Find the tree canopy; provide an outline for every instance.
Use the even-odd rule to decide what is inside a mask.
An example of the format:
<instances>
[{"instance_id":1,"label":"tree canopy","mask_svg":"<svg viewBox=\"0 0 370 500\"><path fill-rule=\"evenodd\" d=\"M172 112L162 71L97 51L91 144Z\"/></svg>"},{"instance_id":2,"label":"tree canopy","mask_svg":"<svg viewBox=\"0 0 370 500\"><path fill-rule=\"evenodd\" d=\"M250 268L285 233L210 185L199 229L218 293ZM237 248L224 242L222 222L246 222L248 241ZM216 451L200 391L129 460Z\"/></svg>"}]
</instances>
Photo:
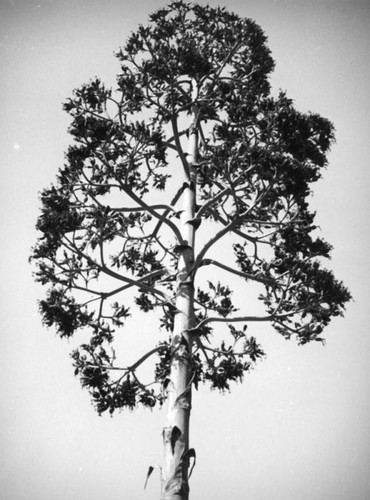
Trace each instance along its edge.
<instances>
[{"instance_id":1,"label":"tree canopy","mask_svg":"<svg viewBox=\"0 0 370 500\"><path fill-rule=\"evenodd\" d=\"M116 89L107 89L98 77L79 87L63 106L71 117L70 133L73 139L55 183L41 193L41 212L36 226L41 235L31 254L36 266L36 279L50 288L39 306L46 326L53 326L61 337L84 335L86 339L72 354L75 372L89 391L99 413L142 405L152 407L165 401L171 358L174 352L173 331L179 275L178 261L190 245L181 228L187 223L201 238L184 281L195 288L193 325L188 332L194 340L191 384L205 382L218 389L227 390L231 381L239 380L264 353L254 336L247 335L247 324L266 322L287 339L295 335L299 344L323 340L322 333L332 318L341 314L351 294L322 263L330 256L331 246L316 234L315 213L311 211L307 200L327 164L327 154L334 139L334 126L319 114L298 112L284 91L275 96L270 90L269 78L274 66L265 35L256 23L223 9L177 1L151 15L148 25L139 27L116 54L121 66ZM158 311L158 326L164 334L161 340L129 366L121 366L114 345L118 332L130 315ZM231 276L241 278L247 294L256 290L266 312L262 315L253 314L246 303L245 310L235 310L230 285ZM187 191L194 193L194 217L184 222L182 201ZM229 244L235 262L217 260L217 248ZM190 163L187 142L193 132L197 138L197 160ZM140 369L154 359L151 381L141 378ZM213 326L221 321L228 338L218 339ZM231 275L224 284L214 276L217 271Z\"/></svg>"}]
</instances>

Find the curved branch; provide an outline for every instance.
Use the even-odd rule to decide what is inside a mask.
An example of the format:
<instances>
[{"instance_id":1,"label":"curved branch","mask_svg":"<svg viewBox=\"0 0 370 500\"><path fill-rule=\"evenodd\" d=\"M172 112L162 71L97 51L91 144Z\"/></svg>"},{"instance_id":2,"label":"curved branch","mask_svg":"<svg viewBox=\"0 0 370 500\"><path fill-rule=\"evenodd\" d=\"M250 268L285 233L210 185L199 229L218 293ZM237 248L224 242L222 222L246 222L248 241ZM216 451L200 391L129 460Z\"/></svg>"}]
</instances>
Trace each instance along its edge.
<instances>
[{"instance_id":1,"label":"curved branch","mask_svg":"<svg viewBox=\"0 0 370 500\"><path fill-rule=\"evenodd\" d=\"M82 251L72 242L65 236L64 237L68 244L64 243L62 244L69 250L76 253L86 260L95 268L104 274L124 282L128 284L127 288L134 286L138 287L138 288L155 295L162 297L166 303L171 303L171 299L162 291L155 288L149 285L142 283L142 281L146 280L158 275L164 274L168 271L164 270L166 269L154 271L153 273L150 273L144 277L138 278L129 278L113 271L106 266L101 265L97 263L94 259L87 255Z\"/></svg>"},{"instance_id":2,"label":"curved branch","mask_svg":"<svg viewBox=\"0 0 370 500\"><path fill-rule=\"evenodd\" d=\"M204 256L213 245L229 232L237 232L234 228L240 221L244 215L243 213L238 217L237 217L228 223L225 223L222 218L220 218L226 226L216 233L213 238L208 241L201 250L195 260L194 265L192 271L194 275L200 266ZM242 233L245 238L255 243L255 239L248 237Z\"/></svg>"},{"instance_id":3,"label":"curved branch","mask_svg":"<svg viewBox=\"0 0 370 500\"><path fill-rule=\"evenodd\" d=\"M170 298L163 292L153 287L146 284L142 283L140 278L134 279L136 278L129 278L121 275L113 271L105 266L99 266L99 270L105 274L125 282L129 285L126 288L133 286L139 287L138 288L150 293L153 295L158 295L162 297L166 302L171 302ZM149 279L148 277L154 274L159 274L157 275L163 274L167 272L166 270L158 270L142 278L144 280Z\"/></svg>"},{"instance_id":4,"label":"curved branch","mask_svg":"<svg viewBox=\"0 0 370 500\"><path fill-rule=\"evenodd\" d=\"M157 352L162 348L161 344L160 346L156 346L156 347L149 351L145 354L137 361L132 365L127 368L128 370L132 372L138 368L144 361Z\"/></svg>"},{"instance_id":5,"label":"curved branch","mask_svg":"<svg viewBox=\"0 0 370 500\"><path fill-rule=\"evenodd\" d=\"M123 371L127 372L120 378L120 380L125 377L128 373L132 373L133 372L144 362L151 356L157 352L161 349L161 346L157 346L151 350L146 353L140 358L132 365L127 367L117 367L109 365L104 365L96 363L96 364L88 362L88 366L99 368L106 370L110 370Z\"/></svg>"},{"instance_id":6,"label":"curved branch","mask_svg":"<svg viewBox=\"0 0 370 500\"><path fill-rule=\"evenodd\" d=\"M245 233L244 233L238 229L232 227L229 231L240 237L254 244L258 243L258 238L256 238ZM213 217L224 226L226 226L231 223L229 222L223 218L220 214L218 214L215 210L211 209L210 211Z\"/></svg>"},{"instance_id":7,"label":"curved branch","mask_svg":"<svg viewBox=\"0 0 370 500\"><path fill-rule=\"evenodd\" d=\"M186 186L182 185L180 189L177 192L171 202L169 207L168 208L162 215L163 220L161 220L158 222L151 235L151 237L156 237L160 228L164 221L165 220L167 220L167 217L171 210L175 211L173 207L177 202L180 198Z\"/></svg>"},{"instance_id":8,"label":"curved branch","mask_svg":"<svg viewBox=\"0 0 370 500\"><path fill-rule=\"evenodd\" d=\"M221 198L225 195L228 195L230 192L230 188L226 187L211 199L206 202L197 212L197 216L199 219L202 215L204 213L215 203Z\"/></svg>"},{"instance_id":9,"label":"curved branch","mask_svg":"<svg viewBox=\"0 0 370 500\"><path fill-rule=\"evenodd\" d=\"M246 316L229 318L221 317L210 317L206 318L201 321L193 328L187 331L193 334L197 334L200 329L204 326L209 323L216 322L230 323L237 322L265 322L272 321L276 318L271 315L266 316Z\"/></svg>"},{"instance_id":10,"label":"curved branch","mask_svg":"<svg viewBox=\"0 0 370 500\"><path fill-rule=\"evenodd\" d=\"M107 298L117 294L130 288L136 284L139 288L141 288L140 283L158 276L158 277L162 275L167 273L167 271L163 269L164 270L157 270L142 277L135 280L135 284L128 284L111 291L110 292L102 293L100 294L105 298Z\"/></svg>"},{"instance_id":11,"label":"curved branch","mask_svg":"<svg viewBox=\"0 0 370 500\"><path fill-rule=\"evenodd\" d=\"M138 196L130 189L126 186L122 184L121 186L123 191L134 201L141 207L149 213L160 221L168 226L173 232L178 240L179 244L183 244L183 240L180 231L176 225L170 220L166 218L164 214L162 215L157 212L148 205ZM168 214L168 210L164 213Z\"/></svg>"},{"instance_id":12,"label":"curved branch","mask_svg":"<svg viewBox=\"0 0 370 500\"><path fill-rule=\"evenodd\" d=\"M237 270L219 262L213 259L205 259L201 261L198 267L201 267L207 265L214 265L228 272L239 276L245 279L248 279L259 282L269 285L274 285L275 281L270 279L261 277L251 274L240 271Z\"/></svg>"},{"instance_id":13,"label":"curved branch","mask_svg":"<svg viewBox=\"0 0 370 500\"><path fill-rule=\"evenodd\" d=\"M128 207L118 208L110 207L110 210L116 212L140 212L147 211L147 209L143 207ZM147 205L153 210L166 210L166 213L169 213L171 211L175 211L174 207L164 204L158 204L154 205Z\"/></svg>"}]
</instances>

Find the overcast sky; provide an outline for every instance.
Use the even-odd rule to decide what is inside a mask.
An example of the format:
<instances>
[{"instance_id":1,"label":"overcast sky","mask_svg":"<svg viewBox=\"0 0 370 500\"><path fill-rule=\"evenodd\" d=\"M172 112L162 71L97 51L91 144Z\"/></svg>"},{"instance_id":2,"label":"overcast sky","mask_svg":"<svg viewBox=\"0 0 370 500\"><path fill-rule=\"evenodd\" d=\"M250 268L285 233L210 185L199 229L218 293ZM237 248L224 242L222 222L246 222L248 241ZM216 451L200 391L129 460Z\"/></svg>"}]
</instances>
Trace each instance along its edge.
<instances>
[{"instance_id":1,"label":"overcast sky","mask_svg":"<svg viewBox=\"0 0 370 500\"><path fill-rule=\"evenodd\" d=\"M284 88L300 110L318 112L335 123L337 142L330 155L330 165L312 200L323 235L335 248L329 267L349 287L355 300L349 304L345 317L335 320L326 331L327 345L295 346L264 326L257 335L268 355L247 378L224 397L202 388L194 396L190 440L199 457L191 481L191 499L312 500L368 500L370 496L370 421L369 250L369 170L370 107L369 102L370 2L366 0L231 0L220 3L242 16L253 18L266 32L276 65L272 82L275 89ZM145 23L150 12L165 4L157 0L0 0L0 127L1 176L0 217L1 238L0 431L0 479L2 500L145 500L159 497L159 477L154 474L145 493L143 489L147 467L161 463L161 430L164 423L164 412L139 411L98 418L74 375L69 356L71 345L58 339L53 332L43 328L36 308L44 290L33 283L28 256L37 236L34 228L39 208L38 193L54 179L70 139L67 134L68 118L60 106L75 87L97 75L111 87L119 67L113 53L139 23ZM208 1L211 6L220 5L216 0Z\"/></svg>"}]
</instances>

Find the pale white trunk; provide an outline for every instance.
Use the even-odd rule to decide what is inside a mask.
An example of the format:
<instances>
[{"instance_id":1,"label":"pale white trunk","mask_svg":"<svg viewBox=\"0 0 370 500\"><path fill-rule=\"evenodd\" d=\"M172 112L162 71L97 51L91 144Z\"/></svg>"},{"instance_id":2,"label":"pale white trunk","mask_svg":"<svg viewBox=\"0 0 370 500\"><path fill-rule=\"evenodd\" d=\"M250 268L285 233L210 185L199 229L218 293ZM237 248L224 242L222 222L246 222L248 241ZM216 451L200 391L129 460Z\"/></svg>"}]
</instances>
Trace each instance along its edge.
<instances>
[{"instance_id":1,"label":"pale white trunk","mask_svg":"<svg viewBox=\"0 0 370 500\"><path fill-rule=\"evenodd\" d=\"M194 284L190 272L194 262L194 250L195 228L191 222L195 216L196 193L195 170L193 166L197 160L197 132L194 127L190 129L187 160L189 164L191 181L186 188L183 194L183 204L181 218L181 232L184 244L181 250L178 266L176 307L178 312L175 316L172 346L173 353L169 381L167 388L167 421L166 426L163 430L164 452L164 462L162 470L162 493L161 500L187 500L189 493L188 479L189 459L189 423L191 407L191 388L192 366L191 354L192 348L192 340L187 331L193 326L194 310L193 312Z\"/></svg>"}]
</instances>

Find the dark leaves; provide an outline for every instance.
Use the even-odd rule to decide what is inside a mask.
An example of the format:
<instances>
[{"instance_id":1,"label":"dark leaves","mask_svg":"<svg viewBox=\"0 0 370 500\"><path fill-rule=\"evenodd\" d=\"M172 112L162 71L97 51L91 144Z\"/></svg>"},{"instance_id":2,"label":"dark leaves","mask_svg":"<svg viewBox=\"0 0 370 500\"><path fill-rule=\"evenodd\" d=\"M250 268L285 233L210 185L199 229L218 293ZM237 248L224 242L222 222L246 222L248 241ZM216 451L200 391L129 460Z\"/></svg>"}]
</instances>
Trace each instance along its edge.
<instances>
[{"instance_id":1,"label":"dark leaves","mask_svg":"<svg viewBox=\"0 0 370 500\"><path fill-rule=\"evenodd\" d=\"M143 312L147 312L153 310L155 306L153 302L149 297L148 293L144 292L142 292L139 296L135 298L135 302Z\"/></svg>"},{"instance_id":2,"label":"dark leaves","mask_svg":"<svg viewBox=\"0 0 370 500\"><path fill-rule=\"evenodd\" d=\"M85 106L90 109L97 112L102 112L106 105L108 99L111 95L111 91L105 87L99 79L94 79L96 80L91 80L88 84L82 85L81 88L75 91L75 100L70 99L63 105L63 109L69 113L73 113L77 106L80 107Z\"/></svg>"},{"instance_id":3,"label":"dark leaves","mask_svg":"<svg viewBox=\"0 0 370 500\"><path fill-rule=\"evenodd\" d=\"M41 214L37 222L36 229L47 235L58 237L58 235L67 233L76 230L81 224L84 217L71 203L67 194L53 186L49 189L45 189L41 194L42 210Z\"/></svg>"},{"instance_id":4,"label":"dark leaves","mask_svg":"<svg viewBox=\"0 0 370 500\"><path fill-rule=\"evenodd\" d=\"M215 286L212 282L208 281L208 285L211 293L205 292L199 288L197 292L197 299L202 306L204 307L205 311L214 311L218 313L221 317L226 317L237 310L233 305L230 297L232 293L230 289L226 286L220 285L222 284L218 282Z\"/></svg>"},{"instance_id":5,"label":"dark leaves","mask_svg":"<svg viewBox=\"0 0 370 500\"><path fill-rule=\"evenodd\" d=\"M40 313L42 314L44 324L49 327L54 325L61 337L70 337L76 329L83 327L89 324L92 319L92 315L83 312L73 297L68 297L63 289L59 288L52 288L48 293L46 299L39 302Z\"/></svg>"},{"instance_id":6,"label":"dark leaves","mask_svg":"<svg viewBox=\"0 0 370 500\"><path fill-rule=\"evenodd\" d=\"M230 390L230 381L240 381L243 379L244 373L250 369L250 363L240 361L232 356L225 356L220 355L210 360L208 364L207 370L204 375L205 381L209 381L212 389L218 389L221 391Z\"/></svg>"}]
</instances>

